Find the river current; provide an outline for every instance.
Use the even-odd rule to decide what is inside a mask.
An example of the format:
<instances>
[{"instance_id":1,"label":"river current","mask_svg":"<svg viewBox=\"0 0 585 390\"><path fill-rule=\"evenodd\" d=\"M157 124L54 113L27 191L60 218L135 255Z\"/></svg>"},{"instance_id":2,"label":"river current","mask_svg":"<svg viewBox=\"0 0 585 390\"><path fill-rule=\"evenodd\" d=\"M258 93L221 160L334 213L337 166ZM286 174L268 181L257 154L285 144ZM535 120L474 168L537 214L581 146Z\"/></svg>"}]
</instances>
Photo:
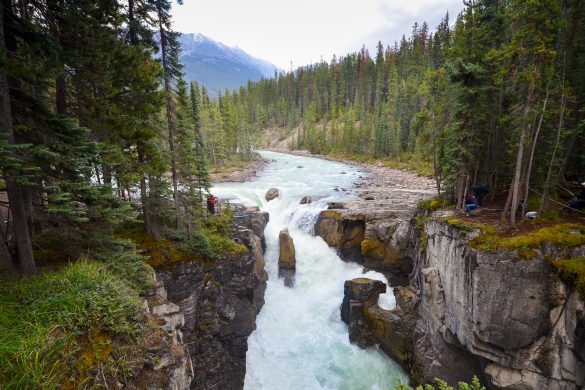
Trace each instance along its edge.
<instances>
[{"instance_id":1,"label":"river current","mask_svg":"<svg viewBox=\"0 0 585 390\"><path fill-rule=\"evenodd\" d=\"M339 308L343 297L343 287L346 280L362 276L387 282L382 274L371 271L364 274L361 265L344 262L321 238L312 235L313 226L317 217L330 201L346 199L353 196L339 189L350 189L362 173L357 168L340 163L320 159L263 151L260 155L272 161L253 181L242 183L220 183L211 190L219 199L228 199L248 205L256 205L271 215L265 231L266 243L266 269L269 276L265 298L266 302L257 319L257 328L248 339L247 368L245 383L245 390L305 390L320 389L367 390L372 389L389 390L401 380L406 383L407 377L397 364L375 348L363 350L349 342L347 326L341 321ZM285 287L283 279L278 277L278 234L285 226L289 229L296 251L296 272L294 287ZM394 298L390 287L387 294L380 296L380 306L389 309L394 307ZM327 198L307 205L300 205L299 200L306 195L323 195ZM264 199L266 191L273 187L280 189L280 197L269 202Z\"/></svg>"}]
</instances>

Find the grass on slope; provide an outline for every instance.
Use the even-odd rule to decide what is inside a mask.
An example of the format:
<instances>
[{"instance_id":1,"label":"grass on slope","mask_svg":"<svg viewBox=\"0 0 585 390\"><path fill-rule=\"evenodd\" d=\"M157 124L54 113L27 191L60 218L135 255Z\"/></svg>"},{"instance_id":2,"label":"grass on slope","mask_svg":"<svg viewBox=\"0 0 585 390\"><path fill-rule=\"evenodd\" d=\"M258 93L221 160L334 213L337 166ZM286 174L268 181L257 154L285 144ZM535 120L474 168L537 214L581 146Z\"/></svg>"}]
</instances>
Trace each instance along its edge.
<instances>
[{"instance_id":1,"label":"grass on slope","mask_svg":"<svg viewBox=\"0 0 585 390\"><path fill-rule=\"evenodd\" d=\"M149 285L146 266L139 256L121 251L108 256L104 254L102 259L92 260L83 259L56 270L33 277L0 277L0 385L4 389L39 388L47 389L66 388L84 388L90 383L98 365L107 374L124 368L124 343L116 340L135 340L141 335L144 316L138 297L139 291ZM118 359L109 358L113 350L117 352Z\"/></svg>"}]
</instances>

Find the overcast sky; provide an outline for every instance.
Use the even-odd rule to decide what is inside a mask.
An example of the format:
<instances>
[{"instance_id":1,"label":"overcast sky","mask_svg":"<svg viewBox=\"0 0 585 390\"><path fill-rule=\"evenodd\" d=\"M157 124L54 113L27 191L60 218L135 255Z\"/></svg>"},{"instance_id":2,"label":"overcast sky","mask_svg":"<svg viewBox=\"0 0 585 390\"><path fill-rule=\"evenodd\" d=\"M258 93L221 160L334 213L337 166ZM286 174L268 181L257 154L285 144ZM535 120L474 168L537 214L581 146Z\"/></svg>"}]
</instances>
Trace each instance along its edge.
<instances>
[{"instance_id":1,"label":"overcast sky","mask_svg":"<svg viewBox=\"0 0 585 390\"><path fill-rule=\"evenodd\" d=\"M252 55L269 61L283 69L289 69L292 60L294 68L324 59L329 62L333 54L342 55L359 49L364 43L371 51L380 39L385 46L401 38L403 34L409 36L414 22L427 21L433 30L448 10L450 15L451 24L463 7L463 0L296 0L292 1L274 0L185 0L183 5L173 5L174 26L177 31L188 33L200 33L230 46L237 46Z\"/></svg>"}]
</instances>

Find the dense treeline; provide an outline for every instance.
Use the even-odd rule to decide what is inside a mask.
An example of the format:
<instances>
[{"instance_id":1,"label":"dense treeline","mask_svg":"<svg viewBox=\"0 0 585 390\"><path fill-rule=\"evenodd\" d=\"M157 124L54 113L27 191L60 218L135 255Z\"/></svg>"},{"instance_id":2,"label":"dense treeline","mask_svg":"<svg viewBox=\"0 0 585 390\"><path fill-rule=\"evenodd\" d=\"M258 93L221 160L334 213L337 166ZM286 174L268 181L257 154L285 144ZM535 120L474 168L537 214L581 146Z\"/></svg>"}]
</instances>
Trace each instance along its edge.
<instances>
[{"instance_id":1,"label":"dense treeline","mask_svg":"<svg viewBox=\"0 0 585 390\"><path fill-rule=\"evenodd\" d=\"M551 193L566 176L579 175L583 180L585 135L585 3L575 0L536 1L504 0L470 1L451 28L447 15L433 34L426 23L415 24L410 38L385 48L380 43L373 59L365 48L359 52L312 65L248 85L230 96L233 105L243 110L243 119L261 129L276 127L287 128L293 135L292 148L306 148L314 152L421 161L431 166L437 181L437 190L448 192L461 206L467 188L474 184L485 184L492 188L509 190L509 197L502 215L514 225L516 220L515 210L532 195L541 194L541 211L549 205Z\"/></svg>"},{"instance_id":2,"label":"dense treeline","mask_svg":"<svg viewBox=\"0 0 585 390\"><path fill-rule=\"evenodd\" d=\"M209 185L207 151L208 146L214 163L221 164L237 155L250 157L249 142L238 143L230 134L236 130L232 107L228 101L211 102L203 88L184 83L179 59L180 49L170 16L171 0L84 1L74 0L3 0L0 10L0 195L5 194L0 205L0 265L13 270L17 261L25 274L36 273L35 254L42 253L47 242L67 243L64 250L89 244L95 237L112 234L117 225L129 221L143 222L146 231L156 236L199 237L198 248L205 247L205 238L200 235L201 204ZM211 127L223 121L222 130Z\"/></svg>"}]
</instances>

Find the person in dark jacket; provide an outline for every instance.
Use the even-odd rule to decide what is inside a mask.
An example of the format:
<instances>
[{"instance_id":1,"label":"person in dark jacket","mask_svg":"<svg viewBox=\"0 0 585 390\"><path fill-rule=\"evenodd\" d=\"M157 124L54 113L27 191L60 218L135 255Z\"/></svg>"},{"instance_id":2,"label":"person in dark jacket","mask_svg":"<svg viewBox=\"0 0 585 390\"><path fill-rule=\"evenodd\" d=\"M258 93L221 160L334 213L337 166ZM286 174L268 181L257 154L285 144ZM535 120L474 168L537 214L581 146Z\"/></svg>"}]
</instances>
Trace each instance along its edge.
<instances>
[{"instance_id":1,"label":"person in dark jacket","mask_svg":"<svg viewBox=\"0 0 585 390\"><path fill-rule=\"evenodd\" d=\"M473 192L470 192L465 201L465 205L466 215L470 217L471 210L473 210L479 207L477 199Z\"/></svg>"},{"instance_id":2,"label":"person in dark jacket","mask_svg":"<svg viewBox=\"0 0 585 390\"><path fill-rule=\"evenodd\" d=\"M566 205L570 208L578 210L583 209L585 208L585 182L581 183L582 188L580 192L576 195L576 197L569 201L570 202Z\"/></svg>"},{"instance_id":3,"label":"person in dark jacket","mask_svg":"<svg viewBox=\"0 0 585 390\"><path fill-rule=\"evenodd\" d=\"M477 198L477 205L481 207L483 206L483 202L482 200L486 195L490 193L490 188L486 186L480 185L476 186L472 186L470 190L474 193Z\"/></svg>"}]
</instances>

